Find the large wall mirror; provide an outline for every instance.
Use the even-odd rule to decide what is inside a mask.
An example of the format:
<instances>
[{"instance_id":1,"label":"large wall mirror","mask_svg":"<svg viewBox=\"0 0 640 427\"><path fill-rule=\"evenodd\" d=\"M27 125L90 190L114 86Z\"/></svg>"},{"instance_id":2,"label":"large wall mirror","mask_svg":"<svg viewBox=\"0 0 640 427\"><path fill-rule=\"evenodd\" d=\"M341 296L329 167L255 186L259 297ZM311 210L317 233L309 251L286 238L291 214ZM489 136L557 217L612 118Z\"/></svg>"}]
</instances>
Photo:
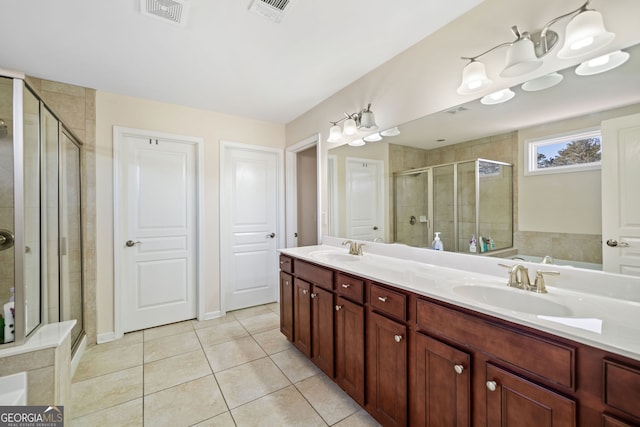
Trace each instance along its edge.
<instances>
[{"instance_id":1,"label":"large wall mirror","mask_svg":"<svg viewBox=\"0 0 640 427\"><path fill-rule=\"evenodd\" d=\"M507 249L488 251L484 254L509 258L519 257L534 261L550 256L559 264L570 263L578 267L602 269L602 214L600 169L596 168L570 172L534 175L524 174L525 147L528 141L599 127L602 121L633 114L640 113L640 45L623 49L631 55L628 61L614 70L590 76L577 76L574 67L557 71L564 77L555 87L537 91L525 91L519 86L511 88L516 95L509 102L487 106L477 100L397 126L397 132L388 132L381 140L358 147L344 145L328 147L328 202L327 211L329 235L387 242L397 241L395 174L442 165L479 159L486 159L513 165L512 223L514 243ZM420 237L413 240L403 239L403 243L419 246L430 246L432 229L425 233L425 224L430 224L426 212L437 202L427 197L415 205L422 205L422 211L408 216L407 221L414 215L415 223L409 226ZM425 175L419 184L425 188L437 177ZM470 248L458 243L449 246L465 252ZM457 236L462 243L470 236ZM606 140L601 145L606 151Z\"/></svg>"}]
</instances>

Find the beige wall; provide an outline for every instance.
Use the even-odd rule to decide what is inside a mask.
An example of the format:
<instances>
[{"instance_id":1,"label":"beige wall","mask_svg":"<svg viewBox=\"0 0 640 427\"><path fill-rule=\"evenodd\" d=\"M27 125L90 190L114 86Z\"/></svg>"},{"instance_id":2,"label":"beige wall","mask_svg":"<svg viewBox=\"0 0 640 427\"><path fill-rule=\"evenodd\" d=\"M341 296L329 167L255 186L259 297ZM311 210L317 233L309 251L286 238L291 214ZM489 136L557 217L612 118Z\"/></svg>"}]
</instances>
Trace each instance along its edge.
<instances>
[{"instance_id":1,"label":"beige wall","mask_svg":"<svg viewBox=\"0 0 640 427\"><path fill-rule=\"evenodd\" d=\"M284 125L226 115L218 113L102 92L98 92L96 101L97 115L96 129L97 181L96 189L97 199L97 228L98 274L97 291L98 333L108 333L114 331L113 306L113 191L112 158L113 125L189 136L202 137L204 141L204 229L201 233L204 237L204 261L205 313L212 313L220 310L219 253L219 145L222 140L276 148L284 148L285 132Z\"/></svg>"},{"instance_id":2,"label":"beige wall","mask_svg":"<svg viewBox=\"0 0 640 427\"><path fill-rule=\"evenodd\" d=\"M599 170L569 173L528 176L524 176L524 145L527 140L598 126L604 120L640 112L640 104L612 110L604 112L520 130L518 134L519 141L518 172L518 189L520 196L518 200L518 229L524 231L537 231L586 234L601 234L601 191Z\"/></svg>"}]
</instances>

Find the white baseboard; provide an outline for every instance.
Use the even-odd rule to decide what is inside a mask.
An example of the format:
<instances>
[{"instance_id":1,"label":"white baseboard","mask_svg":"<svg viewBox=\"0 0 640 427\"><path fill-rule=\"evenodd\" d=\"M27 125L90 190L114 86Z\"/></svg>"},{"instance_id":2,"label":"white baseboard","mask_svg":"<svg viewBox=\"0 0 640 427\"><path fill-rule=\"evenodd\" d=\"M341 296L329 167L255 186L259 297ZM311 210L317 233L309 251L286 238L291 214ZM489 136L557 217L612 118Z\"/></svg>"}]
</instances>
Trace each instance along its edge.
<instances>
[{"instance_id":1,"label":"white baseboard","mask_svg":"<svg viewBox=\"0 0 640 427\"><path fill-rule=\"evenodd\" d=\"M105 332L107 333L102 333L97 335L97 344L100 344L110 342L115 340L115 332Z\"/></svg>"}]
</instances>

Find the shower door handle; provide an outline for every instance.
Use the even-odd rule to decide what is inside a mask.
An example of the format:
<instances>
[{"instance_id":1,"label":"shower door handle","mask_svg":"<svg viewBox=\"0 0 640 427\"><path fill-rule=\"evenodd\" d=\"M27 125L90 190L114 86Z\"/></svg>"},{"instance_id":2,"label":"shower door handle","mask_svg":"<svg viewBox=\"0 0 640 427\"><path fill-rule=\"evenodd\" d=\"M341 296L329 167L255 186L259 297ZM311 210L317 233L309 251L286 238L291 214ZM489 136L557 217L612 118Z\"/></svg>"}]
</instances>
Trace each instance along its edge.
<instances>
[{"instance_id":1,"label":"shower door handle","mask_svg":"<svg viewBox=\"0 0 640 427\"><path fill-rule=\"evenodd\" d=\"M124 244L128 247L132 247L143 242L138 241L135 241L129 240Z\"/></svg>"}]
</instances>

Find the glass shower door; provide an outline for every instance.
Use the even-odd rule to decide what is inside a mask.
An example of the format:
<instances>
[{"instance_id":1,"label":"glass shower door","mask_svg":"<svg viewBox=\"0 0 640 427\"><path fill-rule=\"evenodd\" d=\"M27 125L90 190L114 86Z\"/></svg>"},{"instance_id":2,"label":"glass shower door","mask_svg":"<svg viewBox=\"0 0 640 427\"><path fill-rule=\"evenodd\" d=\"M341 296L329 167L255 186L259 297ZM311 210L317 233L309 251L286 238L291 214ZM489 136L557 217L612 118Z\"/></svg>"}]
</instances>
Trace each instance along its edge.
<instances>
[{"instance_id":1,"label":"glass shower door","mask_svg":"<svg viewBox=\"0 0 640 427\"><path fill-rule=\"evenodd\" d=\"M72 343L76 344L83 331L82 252L80 167L80 149L72 136L64 129L60 134L60 209L59 217L60 229L60 313L61 321L76 319L76 324L72 330L71 337Z\"/></svg>"},{"instance_id":2,"label":"glass shower door","mask_svg":"<svg viewBox=\"0 0 640 427\"><path fill-rule=\"evenodd\" d=\"M422 171L396 174L395 179L395 209L394 216L395 220L394 229L394 241L396 242L418 247L428 247L431 243L431 232L430 223L429 200L430 186L429 171L424 170Z\"/></svg>"}]
</instances>

